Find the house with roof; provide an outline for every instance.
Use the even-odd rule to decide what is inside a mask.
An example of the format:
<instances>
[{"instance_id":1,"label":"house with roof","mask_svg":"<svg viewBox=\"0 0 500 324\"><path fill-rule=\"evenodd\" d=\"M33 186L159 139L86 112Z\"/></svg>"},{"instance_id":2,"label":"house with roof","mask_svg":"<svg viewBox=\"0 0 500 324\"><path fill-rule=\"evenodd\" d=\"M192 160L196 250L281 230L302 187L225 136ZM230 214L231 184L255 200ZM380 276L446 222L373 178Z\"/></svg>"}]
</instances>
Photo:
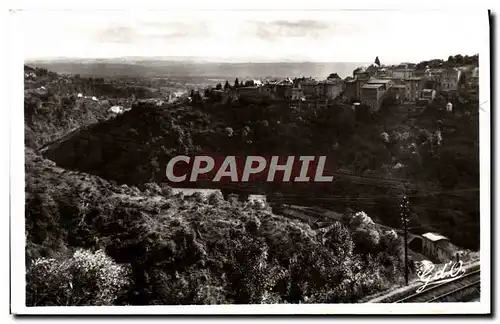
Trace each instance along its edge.
<instances>
[{"instance_id":1,"label":"house with roof","mask_svg":"<svg viewBox=\"0 0 500 324\"><path fill-rule=\"evenodd\" d=\"M390 89L394 95L396 102L397 100L400 104L401 103L406 101L406 89L405 85L399 84L394 84Z\"/></svg>"},{"instance_id":2,"label":"house with roof","mask_svg":"<svg viewBox=\"0 0 500 324\"><path fill-rule=\"evenodd\" d=\"M275 97L278 99L292 100L293 84L293 83L291 79L287 78L287 79L281 81L276 84L275 89Z\"/></svg>"},{"instance_id":3,"label":"house with roof","mask_svg":"<svg viewBox=\"0 0 500 324\"><path fill-rule=\"evenodd\" d=\"M304 94L303 89L302 89L300 84L296 85L298 86L292 88L292 96L291 100L301 100L304 98Z\"/></svg>"},{"instance_id":4,"label":"house with roof","mask_svg":"<svg viewBox=\"0 0 500 324\"><path fill-rule=\"evenodd\" d=\"M423 104L429 104L433 102L435 98L436 94L436 91L432 89L424 89L420 91L420 94L419 98L418 103Z\"/></svg>"},{"instance_id":5,"label":"house with roof","mask_svg":"<svg viewBox=\"0 0 500 324\"><path fill-rule=\"evenodd\" d=\"M383 93L384 93L383 88L384 84L364 84L361 89L361 103L364 105L369 106L372 111L378 111L380 107L381 98Z\"/></svg>"},{"instance_id":6,"label":"house with roof","mask_svg":"<svg viewBox=\"0 0 500 324\"><path fill-rule=\"evenodd\" d=\"M346 79L345 82L344 93L347 99L351 101L355 101L358 100L359 96L358 98L357 84L355 79Z\"/></svg>"},{"instance_id":7,"label":"house with roof","mask_svg":"<svg viewBox=\"0 0 500 324\"><path fill-rule=\"evenodd\" d=\"M409 101L414 102L416 102L419 98L420 92L423 88L424 83L422 78L420 77L411 77L409 78L403 79L403 84L405 85L406 89L406 97Z\"/></svg>"},{"instance_id":8,"label":"house with roof","mask_svg":"<svg viewBox=\"0 0 500 324\"><path fill-rule=\"evenodd\" d=\"M361 93L360 100L363 105L369 106L372 111L377 111L380 109L382 101L385 97L385 96L395 83L389 79L369 79L361 88Z\"/></svg>"},{"instance_id":9,"label":"house with roof","mask_svg":"<svg viewBox=\"0 0 500 324\"><path fill-rule=\"evenodd\" d=\"M316 88L318 83L315 79L309 78L301 78L296 80L296 82L298 86L302 89L304 96L308 97L312 97L316 96Z\"/></svg>"},{"instance_id":10,"label":"house with roof","mask_svg":"<svg viewBox=\"0 0 500 324\"><path fill-rule=\"evenodd\" d=\"M353 72L353 78L346 79L343 83L342 87L345 92L346 97L351 101L359 101L361 96L361 89L364 84L370 80L374 76L364 67L357 67Z\"/></svg>"},{"instance_id":11,"label":"house with roof","mask_svg":"<svg viewBox=\"0 0 500 324\"><path fill-rule=\"evenodd\" d=\"M396 78L404 79L413 77L413 74L415 70L411 63L402 63L392 69L392 76Z\"/></svg>"},{"instance_id":12,"label":"house with roof","mask_svg":"<svg viewBox=\"0 0 500 324\"><path fill-rule=\"evenodd\" d=\"M238 99L243 99L247 100L260 101L271 98L271 93L269 92L267 88L258 86L247 86L245 87L241 87L237 88L237 95Z\"/></svg>"},{"instance_id":13,"label":"house with roof","mask_svg":"<svg viewBox=\"0 0 500 324\"><path fill-rule=\"evenodd\" d=\"M345 81L336 79L338 80L329 79L331 80L326 80L318 82L316 86L316 91L315 96L318 98L325 98L329 100L333 100L339 96L344 90L344 82Z\"/></svg>"},{"instance_id":14,"label":"house with roof","mask_svg":"<svg viewBox=\"0 0 500 324\"><path fill-rule=\"evenodd\" d=\"M462 77L462 72L460 69L456 68L451 68L444 70L441 74L442 79L441 80L441 91L448 92L453 92L458 91L460 78Z\"/></svg>"},{"instance_id":15,"label":"house with roof","mask_svg":"<svg viewBox=\"0 0 500 324\"><path fill-rule=\"evenodd\" d=\"M251 201L255 202L259 201L260 202L267 203L267 197L266 195L256 194L249 194L247 199L250 203Z\"/></svg>"},{"instance_id":16,"label":"house with roof","mask_svg":"<svg viewBox=\"0 0 500 324\"><path fill-rule=\"evenodd\" d=\"M440 234L436 233L429 232L422 235L422 253L428 257L433 261L440 262L446 262L453 259L459 250L454 244L452 244L448 238Z\"/></svg>"}]
</instances>

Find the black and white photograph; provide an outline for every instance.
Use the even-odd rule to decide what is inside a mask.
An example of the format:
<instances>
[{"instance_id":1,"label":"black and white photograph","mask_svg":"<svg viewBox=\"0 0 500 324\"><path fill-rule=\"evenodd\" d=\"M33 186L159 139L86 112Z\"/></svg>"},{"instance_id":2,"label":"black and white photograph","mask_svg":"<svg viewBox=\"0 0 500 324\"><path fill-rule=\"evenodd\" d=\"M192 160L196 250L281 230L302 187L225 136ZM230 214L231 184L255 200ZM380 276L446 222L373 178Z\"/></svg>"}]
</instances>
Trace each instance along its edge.
<instances>
[{"instance_id":1,"label":"black and white photograph","mask_svg":"<svg viewBox=\"0 0 500 324\"><path fill-rule=\"evenodd\" d=\"M188 6L185 10L11 10L13 62L18 106L11 106L12 151L18 159L11 158L11 268L12 312L16 314L488 314L491 310L490 147L490 12L486 10L265 10L227 10L197 11Z\"/></svg>"}]
</instances>

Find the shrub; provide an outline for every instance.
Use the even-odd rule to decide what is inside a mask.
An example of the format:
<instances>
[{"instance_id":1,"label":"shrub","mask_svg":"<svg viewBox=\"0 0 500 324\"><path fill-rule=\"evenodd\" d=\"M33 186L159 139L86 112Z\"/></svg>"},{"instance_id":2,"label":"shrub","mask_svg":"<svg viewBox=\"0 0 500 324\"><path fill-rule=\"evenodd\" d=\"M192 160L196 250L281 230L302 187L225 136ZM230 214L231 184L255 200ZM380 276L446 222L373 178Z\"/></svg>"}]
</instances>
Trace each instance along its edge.
<instances>
[{"instance_id":1,"label":"shrub","mask_svg":"<svg viewBox=\"0 0 500 324\"><path fill-rule=\"evenodd\" d=\"M163 184L160 185L162 194L167 198L172 197L173 195L173 190L170 186Z\"/></svg>"},{"instance_id":2,"label":"shrub","mask_svg":"<svg viewBox=\"0 0 500 324\"><path fill-rule=\"evenodd\" d=\"M208 203L213 206L217 206L221 205L224 201L224 199L223 195L219 192L213 192L215 193L211 193L208 197Z\"/></svg>"},{"instance_id":3,"label":"shrub","mask_svg":"<svg viewBox=\"0 0 500 324\"><path fill-rule=\"evenodd\" d=\"M354 239L356 246L357 250L362 253L368 253L374 251L378 246L380 241L380 237L379 233L375 230L363 228L358 228L354 233Z\"/></svg>"},{"instance_id":4,"label":"shrub","mask_svg":"<svg viewBox=\"0 0 500 324\"><path fill-rule=\"evenodd\" d=\"M161 195L163 192L159 185L155 183L145 183L144 186L143 190L147 193Z\"/></svg>"},{"instance_id":5,"label":"shrub","mask_svg":"<svg viewBox=\"0 0 500 324\"><path fill-rule=\"evenodd\" d=\"M94 253L84 250L77 250L69 260L60 260L43 258L35 259L27 269L26 280L27 284L26 293L26 305L31 306L77 306L84 305L91 306L112 305L128 284L128 271L122 266L117 264L101 250Z\"/></svg>"},{"instance_id":6,"label":"shrub","mask_svg":"<svg viewBox=\"0 0 500 324\"><path fill-rule=\"evenodd\" d=\"M195 192L191 197L195 202L199 203L203 203L207 200L205 196L200 192Z\"/></svg>"},{"instance_id":7,"label":"shrub","mask_svg":"<svg viewBox=\"0 0 500 324\"><path fill-rule=\"evenodd\" d=\"M361 211L361 212L356 213L350 220L349 226L354 229L357 228L365 228L374 226L374 222L373 221L366 213Z\"/></svg>"}]
</instances>

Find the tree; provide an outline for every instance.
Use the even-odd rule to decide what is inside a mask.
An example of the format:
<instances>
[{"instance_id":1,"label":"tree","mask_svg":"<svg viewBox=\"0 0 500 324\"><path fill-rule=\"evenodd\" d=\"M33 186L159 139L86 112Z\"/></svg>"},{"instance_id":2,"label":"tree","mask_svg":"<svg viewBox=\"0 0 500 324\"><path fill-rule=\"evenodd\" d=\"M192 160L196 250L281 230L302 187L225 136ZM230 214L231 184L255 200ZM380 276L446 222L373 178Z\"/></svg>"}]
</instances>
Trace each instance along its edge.
<instances>
[{"instance_id":1,"label":"tree","mask_svg":"<svg viewBox=\"0 0 500 324\"><path fill-rule=\"evenodd\" d=\"M232 137L234 133L234 130L230 127L226 127L225 130L225 132L228 137Z\"/></svg>"},{"instance_id":2,"label":"tree","mask_svg":"<svg viewBox=\"0 0 500 324\"><path fill-rule=\"evenodd\" d=\"M328 77L327 79L332 80L341 79L341 77L336 73L331 73Z\"/></svg>"},{"instance_id":3,"label":"tree","mask_svg":"<svg viewBox=\"0 0 500 324\"><path fill-rule=\"evenodd\" d=\"M226 79L226 82L224 86L224 90L228 90L230 87L230 85L228 81Z\"/></svg>"},{"instance_id":4,"label":"tree","mask_svg":"<svg viewBox=\"0 0 500 324\"><path fill-rule=\"evenodd\" d=\"M40 258L35 260L27 269L26 278L26 304L32 306L89 306L112 305L129 283L128 270L122 266L116 263L101 250L94 253L84 250L77 250L71 259L61 261L53 259Z\"/></svg>"},{"instance_id":5,"label":"tree","mask_svg":"<svg viewBox=\"0 0 500 324\"><path fill-rule=\"evenodd\" d=\"M361 211L362 212L358 212L350 219L349 226L351 229L364 228L371 228L375 226L375 224L373 221L365 212Z\"/></svg>"},{"instance_id":6,"label":"tree","mask_svg":"<svg viewBox=\"0 0 500 324\"><path fill-rule=\"evenodd\" d=\"M193 98L194 98L195 94L194 89L192 89L191 92L190 97Z\"/></svg>"},{"instance_id":7,"label":"tree","mask_svg":"<svg viewBox=\"0 0 500 324\"><path fill-rule=\"evenodd\" d=\"M347 228L342 224L337 222L332 225L322 230L322 239L323 243L329 250L333 251L334 255L341 259L343 259L353 256L354 243L352 238Z\"/></svg>"},{"instance_id":8,"label":"tree","mask_svg":"<svg viewBox=\"0 0 500 324\"><path fill-rule=\"evenodd\" d=\"M378 57L379 56L377 56L374 62L376 64L379 66L381 65L380 61Z\"/></svg>"},{"instance_id":9,"label":"tree","mask_svg":"<svg viewBox=\"0 0 500 324\"><path fill-rule=\"evenodd\" d=\"M222 87L221 83L217 83L216 88L214 89L219 90L223 89L222 88Z\"/></svg>"},{"instance_id":10,"label":"tree","mask_svg":"<svg viewBox=\"0 0 500 324\"><path fill-rule=\"evenodd\" d=\"M239 86L239 82L238 78L236 78L234 84L235 87L238 87Z\"/></svg>"},{"instance_id":11,"label":"tree","mask_svg":"<svg viewBox=\"0 0 500 324\"><path fill-rule=\"evenodd\" d=\"M365 253L370 253L377 249L380 242L380 234L376 229L372 228L357 228L354 232L353 236L357 252L364 254Z\"/></svg>"}]
</instances>

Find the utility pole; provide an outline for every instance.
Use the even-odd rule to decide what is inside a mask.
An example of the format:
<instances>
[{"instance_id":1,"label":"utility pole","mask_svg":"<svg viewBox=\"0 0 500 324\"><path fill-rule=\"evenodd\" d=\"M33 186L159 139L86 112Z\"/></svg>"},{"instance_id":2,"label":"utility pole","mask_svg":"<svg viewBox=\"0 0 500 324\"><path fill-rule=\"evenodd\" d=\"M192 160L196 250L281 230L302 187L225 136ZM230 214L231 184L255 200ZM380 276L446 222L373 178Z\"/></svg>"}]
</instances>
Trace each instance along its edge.
<instances>
[{"instance_id":1,"label":"utility pole","mask_svg":"<svg viewBox=\"0 0 500 324\"><path fill-rule=\"evenodd\" d=\"M400 206L402 210L401 211L401 217L403 225L404 237L405 260L404 266L405 268L405 282L407 286L408 284L408 233L409 211L409 202L407 197L405 193L401 202Z\"/></svg>"}]
</instances>

